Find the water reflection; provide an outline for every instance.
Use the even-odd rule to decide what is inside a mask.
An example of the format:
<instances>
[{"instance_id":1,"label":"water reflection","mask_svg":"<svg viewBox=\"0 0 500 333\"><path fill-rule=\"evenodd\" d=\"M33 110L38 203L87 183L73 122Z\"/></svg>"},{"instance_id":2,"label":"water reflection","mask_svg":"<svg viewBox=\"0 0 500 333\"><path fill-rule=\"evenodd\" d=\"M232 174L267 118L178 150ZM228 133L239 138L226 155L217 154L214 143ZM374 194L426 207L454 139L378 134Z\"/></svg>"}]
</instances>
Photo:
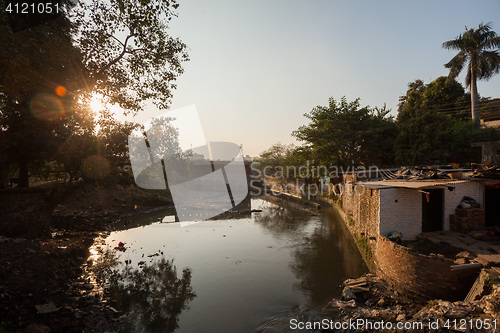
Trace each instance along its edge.
<instances>
[{"instance_id":1,"label":"water reflection","mask_svg":"<svg viewBox=\"0 0 500 333\"><path fill-rule=\"evenodd\" d=\"M309 219L311 218L311 214L303 209L298 209L295 205L288 204L284 201L279 205L275 202L261 201L261 205L259 207L263 211L254 215L254 221L263 227L275 237L282 238L302 234L301 232L308 226Z\"/></svg>"},{"instance_id":2,"label":"water reflection","mask_svg":"<svg viewBox=\"0 0 500 333\"><path fill-rule=\"evenodd\" d=\"M290 266L294 274L299 280L295 285L300 290L308 296L310 304L313 308L320 309L334 296L340 296L341 290L339 286L346 277L358 277L363 274L369 272L365 264L364 264L348 230L339 223L332 223L332 220L340 218L333 212L327 212L322 217L322 223L318 224L310 236L305 237L305 244L295 250L292 254L294 259Z\"/></svg>"},{"instance_id":3,"label":"water reflection","mask_svg":"<svg viewBox=\"0 0 500 333\"><path fill-rule=\"evenodd\" d=\"M283 317L283 309L303 309L302 314L311 312L310 307L319 310L332 298L340 294L338 286L347 277L358 277L367 271L352 239L339 217L330 213L312 214L299 206L280 206L264 200L252 200L252 209L263 211L254 213L249 218L206 221L184 227L179 223L160 223L164 219L152 213L149 225L144 219L135 228L114 231L101 245L112 249L121 243L126 247L126 252L111 251L109 267L100 267L102 278L112 299L112 306L125 313L122 331L147 332L244 332L253 331L278 313ZM188 267L178 274L173 259L178 267ZM160 259L157 253L164 254L170 260ZM139 268L142 261L151 262L143 268ZM288 311L286 316L293 316Z\"/></svg>"},{"instance_id":4,"label":"water reflection","mask_svg":"<svg viewBox=\"0 0 500 333\"><path fill-rule=\"evenodd\" d=\"M294 286L308 297L309 305L319 310L334 296L340 296L341 290L339 286L347 277L358 277L368 271L350 234L337 212L330 210L323 212L319 217L313 216L301 207L290 203L282 202L280 206L275 203L268 203L261 213L257 214L254 220L276 237L283 237L299 239L291 254L293 259L289 265L298 280ZM317 223L310 223L316 219Z\"/></svg>"},{"instance_id":5,"label":"water reflection","mask_svg":"<svg viewBox=\"0 0 500 333\"><path fill-rule=\"evenodd\" d=\"M105 256L106 270L100 277L113 307L126 314L120 321L117 332L174 332L179 326L179 316L183 310L188 309L188 305L196 296L191 285L191 268L184 268L181 277L178 277L177 270L173 260L167 260L162 257L137 268L127 264L124 268L116 259L116 255L111 252Z\"/></svg>"}]
</instances>

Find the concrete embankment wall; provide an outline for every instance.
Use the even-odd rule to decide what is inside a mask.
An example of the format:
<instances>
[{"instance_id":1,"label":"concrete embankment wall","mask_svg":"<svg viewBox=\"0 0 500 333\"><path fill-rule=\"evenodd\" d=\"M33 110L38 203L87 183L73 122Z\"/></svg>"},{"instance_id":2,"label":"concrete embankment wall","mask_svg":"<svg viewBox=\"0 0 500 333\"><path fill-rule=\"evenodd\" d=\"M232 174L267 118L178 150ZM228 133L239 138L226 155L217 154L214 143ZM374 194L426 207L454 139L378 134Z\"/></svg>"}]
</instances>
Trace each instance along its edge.
<instances>
[{"instance_id":1,"label":"concrete embankment wall","mask_svg":"<svg viewBox=\"0 0 500 333\"><path fill-rule=\"evenodd\" d=\"M453 260L445 258L441 256L428 256L411 252L411 249L395 243L383 236L379 236L377 243L376 250L375 261L377 269L377 275L381 277L395 289L404 294L420 300L425 300L437 298L454 301L464 299L477 276L479 270L473 270L451 271L450 266L454 265Z\"/></svg>"}]
</instances>

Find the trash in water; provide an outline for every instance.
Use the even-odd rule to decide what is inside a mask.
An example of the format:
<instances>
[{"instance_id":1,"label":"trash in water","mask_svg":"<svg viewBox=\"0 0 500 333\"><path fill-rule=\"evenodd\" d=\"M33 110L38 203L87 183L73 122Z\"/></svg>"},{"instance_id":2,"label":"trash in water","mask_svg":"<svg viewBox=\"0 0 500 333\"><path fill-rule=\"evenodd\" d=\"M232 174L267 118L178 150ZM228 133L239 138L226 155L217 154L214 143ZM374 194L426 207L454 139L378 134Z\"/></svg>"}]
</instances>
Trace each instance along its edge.
<instances>
[{"instance_id":1,"label":"trash in water","mask_svg":"<svg viewBox=\"0 0 500 333\"><path fill-rule=\"evenodd\" d=\"M55 312L59 310L60 309L56 307L53 302L49 302L49 303L39 305L35 305L36 309L37 309L38 313L43 314Z\"/></svg>"},{"instance_id":2,"label":"trash in water","mask_svg":"<svg viewBox=\"0 0 500 333\"><path fill-rule=\"evenodd\" d=\"M126 249L124 245L126 245L123 242L119 242L118 246L113 249L118 250L124 252L126 251Z\"/></svg>"}]
</instances>

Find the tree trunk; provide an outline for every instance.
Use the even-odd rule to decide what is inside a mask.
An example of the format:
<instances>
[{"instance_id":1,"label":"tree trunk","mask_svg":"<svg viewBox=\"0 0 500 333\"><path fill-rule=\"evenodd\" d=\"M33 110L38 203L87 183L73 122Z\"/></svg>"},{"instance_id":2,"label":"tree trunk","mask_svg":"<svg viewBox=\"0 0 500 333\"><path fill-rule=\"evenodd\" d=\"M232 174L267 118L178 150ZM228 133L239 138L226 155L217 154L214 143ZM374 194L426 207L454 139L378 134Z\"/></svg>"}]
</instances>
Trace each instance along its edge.
<instances>
[{"instance_id":1,"label":"tree trunk","mask_svg":"<svg viewBox=\"0 0 500 333\"><path fill-rule=\"evenodd\" d=\"M479 98L477 88L477 83L476 74L475 72L471 70L471 82L470 86L471 92L471 105L472 119L474 126L475 130L479 131L480 127L479 101Z\"/></svg>"},{"instance_id":2,"label":"tree trunk","mask_svg":"<svg viewBox=\"0 0 500 333\"><path fill-rule=\"evenodd\" d=\"M19 178L18 187L23 188L28 188L29 186L29 175L28 162L24 161L22 161L20 162L19 171Z\"/></svg>"}]
</instances>

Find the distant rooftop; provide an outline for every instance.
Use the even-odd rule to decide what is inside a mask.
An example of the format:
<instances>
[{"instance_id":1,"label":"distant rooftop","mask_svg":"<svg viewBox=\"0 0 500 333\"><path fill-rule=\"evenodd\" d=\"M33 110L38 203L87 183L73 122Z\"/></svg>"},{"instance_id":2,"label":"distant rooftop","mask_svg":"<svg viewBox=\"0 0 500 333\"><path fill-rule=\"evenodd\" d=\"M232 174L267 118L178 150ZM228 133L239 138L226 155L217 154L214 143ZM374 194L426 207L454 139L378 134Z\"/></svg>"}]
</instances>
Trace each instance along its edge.
<instances>
[{"instance_id":1,"label":"distant rooftop","mask_svg":"<svg viewBox=\"0 0 500 333\"><path fill-rule=\"evenodd\" d=\"M456 184L468 182L470 180L445 180L441 179L423 180L404 180L394 179L396 180L391 180L369 181L356 184L362 186L369 188L377 189L384 188L396 188L394 187L417 189L436 186L450 186Z\"/></svg>"}]
</instances>

